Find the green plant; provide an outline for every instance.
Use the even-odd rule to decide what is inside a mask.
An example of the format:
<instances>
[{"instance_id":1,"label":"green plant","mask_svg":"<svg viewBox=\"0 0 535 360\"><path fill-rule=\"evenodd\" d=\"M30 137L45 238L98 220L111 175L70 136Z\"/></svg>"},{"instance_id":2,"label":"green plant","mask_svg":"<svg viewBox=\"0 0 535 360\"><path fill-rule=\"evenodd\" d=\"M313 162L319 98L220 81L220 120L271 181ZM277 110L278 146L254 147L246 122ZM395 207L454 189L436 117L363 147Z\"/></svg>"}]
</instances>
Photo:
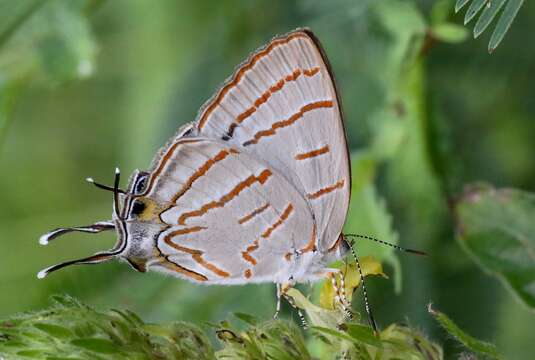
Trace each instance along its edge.
<instances>
[{"instance_id":1,"label":"green plant","mask_svg":"<svg viewBox=\"0 0 535 360\"><path fill-rule=\"evenodd\" d=\"M468 24L479 13L480 15L474 27L473 32L474 39L479 37L489 26L494 19L500 12L500 11L505 4L505 8L501 13L490 39L488 46L489 53L491 53L497 48L512 24L519 10L523 4L525 0L473 0L465 13L464 24ZM459 11L471 1L469 0L457 0L455 6L455 13Z\"/></svg>"}]
</instances>

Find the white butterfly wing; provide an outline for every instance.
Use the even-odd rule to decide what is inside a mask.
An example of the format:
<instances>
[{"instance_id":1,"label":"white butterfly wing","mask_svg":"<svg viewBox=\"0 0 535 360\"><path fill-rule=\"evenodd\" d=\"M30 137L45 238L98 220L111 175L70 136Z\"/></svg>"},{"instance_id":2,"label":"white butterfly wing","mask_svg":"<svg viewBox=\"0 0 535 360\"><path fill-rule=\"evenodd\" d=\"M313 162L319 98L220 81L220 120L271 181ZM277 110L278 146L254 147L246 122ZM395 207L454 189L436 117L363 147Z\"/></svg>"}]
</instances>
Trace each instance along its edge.
<instances>
[{"instance_id":1,"label":"white butterfly wing","mask_svg":"<svg viewBox=\"0 0 535 360\"><path fill-rule=\"evenodd\" d=\"M317 226L320 241L319 250L324 252L335 244L344 224L348 208L351 182L349 163L344 127L336 89L327 61L316 38L308 30L298 30L281 37L274 39L265 47L257 51L241 66L212 99L205 104L198 117L195 126L200 135L221 140L240 148L266 163L288 179L309 203Z\"/></svg>"},{"instance_id":2,"label":"white butterfly wing","mask_svg":"<svg viewBox=\"0 0 535 360\"><path fill-rule=\"evenodd\" d=\"M203 138L189 138L185 137L170 145L157 163L150 177L144 196L160 206L157 210L161 222L167 227L157 236L157 249L168 261L153 263L153 267L193 280L225 284L268 281L285 282L293 272L295 252L300 252L301 263L312 255L318 240L312 215L306 201L294 187L275 170L248 154L227 143Z\"/></svg>"}]
</instances>

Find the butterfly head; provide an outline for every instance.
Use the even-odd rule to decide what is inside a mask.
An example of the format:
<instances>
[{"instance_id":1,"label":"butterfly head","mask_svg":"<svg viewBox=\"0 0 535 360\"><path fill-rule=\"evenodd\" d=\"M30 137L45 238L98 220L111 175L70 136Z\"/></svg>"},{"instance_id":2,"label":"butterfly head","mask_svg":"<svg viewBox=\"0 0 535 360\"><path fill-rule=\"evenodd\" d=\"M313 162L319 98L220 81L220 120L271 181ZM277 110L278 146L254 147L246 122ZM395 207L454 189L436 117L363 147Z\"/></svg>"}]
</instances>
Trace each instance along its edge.
<instances>
[{"instance_id":1,"label":"butterfly head","mask_svg":"<svg viewBox=\"0 0 535 360\"><path fill-rule=\"evenodd\" d=\"M112 219L108 221L101 221L85 226L55 229L42 236L39 241L41 245L46 245L51 241L64 234L74 232L99 233L103 231L116 230L118 237L117 243L112 249L100 252L88 257L69 261L54 265L40 271L37 276L41 279L52 272L71 265L88 264L96 264L119 258L126 260L135 269L142 272L146 272L146 264L148 260L155 257L152 242L145 240L152 238L153 233L159 232L160 227L156 222L158 205L152 200L143 196L150 174L146 172L136 171L132 177L127 191L119 189L120 175L119 169L116 169L113 187L96 183L90 178L86 179L99 188L113 192L113 208Z\"/></svg>"}]
</instances>

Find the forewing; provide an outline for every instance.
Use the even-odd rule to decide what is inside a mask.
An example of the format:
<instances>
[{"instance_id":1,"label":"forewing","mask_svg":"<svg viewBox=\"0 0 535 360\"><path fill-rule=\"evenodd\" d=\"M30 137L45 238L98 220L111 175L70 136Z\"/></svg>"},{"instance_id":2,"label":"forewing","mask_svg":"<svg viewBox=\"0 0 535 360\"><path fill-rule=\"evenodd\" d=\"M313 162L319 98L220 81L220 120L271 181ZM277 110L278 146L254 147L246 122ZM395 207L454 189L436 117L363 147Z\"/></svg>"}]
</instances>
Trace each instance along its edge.
<instances>
[{"instance_id":1,"label":"forewing","mask_svg":"<svg viewBox=\"0 0 535 360\"><path fill-rule=\"evenodd\" d=\"M196 123L197 130L202 135L221 140L243 149L264 162L287 178L309 203L317 223L320 242L320 250L325 251L335 243L345 220L349 201L350 173L345 133L336 88L326 59L316 38L309 31L299 30L273 40L265 47L254 53L236 72L219 91L202 109Z\"/></svg>"},{"instance_id":2,"label":"forewing","mask_svg":"<svg viewBox=\"0 0 535 360\"><path fill-rule=\"evenodd\" d=\"M294 187L274 169L245 152L239 150L230 144L202 138L183 138L170 145L159 161L149 180L145 196L161 206L158 211L160 219L168 227L157 236L157 246L161 254L181 269L180 273L187 276L186 268L195 280L204 280L211 283L239 283L251 281L287 281L295 252L312 253L317 243L317 236L311 211L306 201Z\"/></svg>"}]
</instances>

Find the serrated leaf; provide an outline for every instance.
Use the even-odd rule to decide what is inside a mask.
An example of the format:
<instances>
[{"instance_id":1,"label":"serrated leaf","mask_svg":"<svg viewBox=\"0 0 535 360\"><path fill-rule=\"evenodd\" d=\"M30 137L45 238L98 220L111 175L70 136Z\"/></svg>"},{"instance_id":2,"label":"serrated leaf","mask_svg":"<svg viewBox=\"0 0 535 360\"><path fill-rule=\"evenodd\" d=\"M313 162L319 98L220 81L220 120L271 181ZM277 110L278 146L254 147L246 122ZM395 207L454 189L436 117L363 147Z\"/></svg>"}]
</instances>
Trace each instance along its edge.
<instances>
[{"instance_id":1,"label":"serrated leaf","mask_svg":"<svg viewBox=\"0 0 535 360\"><path fill-rule=\"evenodd\" d=\"M457 0L455 6L455 13L456 13L467 4L470 0Z\"/></svg>"},{"instance_id":2,"label":"serrated leaf","mask_svg":"<svg viewBox=\"0 0 535 360\"><path fill-rule=\"evenodd\" d=\"M487 185L469 186L455 206L455 210L458 223L458 238L463 248L481 267L501 280L512 293L531 309L535 308L535 194L513 189L495 189Z\"/></svg>"},{"instance_id":3,"label":"serrated leaf","mask_svg":"<svg viewBox=\"0 0 535 360\"><path fill-rule=\"evenodd\" d=\"M458 341L471 351L481 354L493 359L502 359L501 355L497 352L496 346L490 343L479 340L467 334L460 328L445 314L433 309L430 304L427 311L435 318L444 329Z\"/></svg>"},{"instance_id":4,"label":"serrated leaf","mask_svg":"<svg viewBox=\"0 0 535 360\"><path fill-rule=\"evenodd\" d=\"M465 14L464 21L465 25L469 23L473 18L483 7L489 0L473 0L473 1Z\"/></svg>"},{"instance_id":5,"label":"serrated leaf","mask_svg":"<svg viewBox=\"0 0 535 360\"><path fill-rule=\"evenodd\" d=\"M524 1L525 0L509 0L499 20L489 42L488 50L491 54L500 43L509 29L517 14Z\"/></svg>"},{"instance_id":6,"label":"serrated leaf","mask_svg":"<svg viewBox=\"0 0 535 360\"><path fill-rule=\"evenodd\" d=\"M490 7L486 7L483 11L476 24L473 31L474 38L477 38L489 25L507 0L491 0L490 3Z\"/></svg>"}]
</instances>

